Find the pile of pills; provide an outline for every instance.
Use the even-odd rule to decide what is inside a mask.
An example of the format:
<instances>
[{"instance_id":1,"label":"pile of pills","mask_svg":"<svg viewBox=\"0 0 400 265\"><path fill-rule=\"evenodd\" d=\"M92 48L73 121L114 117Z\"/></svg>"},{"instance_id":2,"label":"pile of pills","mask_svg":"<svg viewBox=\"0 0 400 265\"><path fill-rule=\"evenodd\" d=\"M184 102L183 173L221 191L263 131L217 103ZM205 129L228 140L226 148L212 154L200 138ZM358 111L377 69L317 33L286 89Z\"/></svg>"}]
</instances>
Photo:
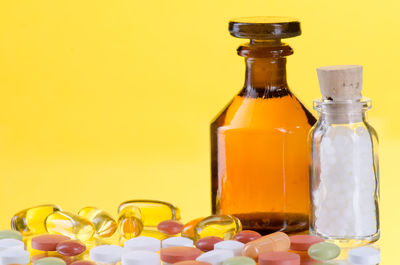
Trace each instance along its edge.
<instances>
[{"instance_id":1,"label":"pile of pills","mask_svg":"<svg viewBox=\"0 0 400 265\"><path fill-rule=\"evenodd\" d=\"M175 206L166 202L154 201L128 201L119 206L119 214L117 220L103 210L93 207L85 207L76 214L64 211L56 205L42 205L19 212L12 219L12 230L0 230L0 265L17 264L52 265L91 265L95 264L148 265L168 265L172 264L183 265L287 265L316 264L338 258L341 249L333 244L325 242L319 237L307 235L289 236L282 232L277 232L263 236L255 231L242 230L240 220L233 216L225 215L217 215L196 219L184 224L180 222L180 210ZM363 247L349 252L349 260L353 264L368 265L377 264L380 258L378 250L370 247Z\"/></svg>"}]
</instances>

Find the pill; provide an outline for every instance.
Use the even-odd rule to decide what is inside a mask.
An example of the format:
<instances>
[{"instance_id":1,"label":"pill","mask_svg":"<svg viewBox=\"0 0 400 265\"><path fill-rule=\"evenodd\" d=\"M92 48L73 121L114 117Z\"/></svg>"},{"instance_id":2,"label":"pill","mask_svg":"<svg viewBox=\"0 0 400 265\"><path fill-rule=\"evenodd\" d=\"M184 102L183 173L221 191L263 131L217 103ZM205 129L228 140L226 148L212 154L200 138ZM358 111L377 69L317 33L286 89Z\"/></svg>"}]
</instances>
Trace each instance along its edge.
<instances>
[{"instance_id":1,"label":"pill","mask_svg":"<svg viewBox=\"0 0 400 265\"><path fill-rule=\"evenodd\" d=\"M139 236L140 237L133 238L129 240L125 241L124 246L127 249L131 251L142 250L147 251L151 251L156 252L160 251L161 245L161 241L157 239L151 237Z\"/></svg>"},{"instance_id":2,"label":"pill","mask_svg":"<svg viewBox=\"0 0 400 265\"><path fill-rule=\"evenodd\" d=\"M96 262L101 263L112 263L119 262L121 259L123 248L119 246L115 245L103 245L92 248L89 253L90 259Z\"/></svg>"},{"instance_id":3,"label":"pill","mask_svg":"<svg viewBox=\"0 0 400 265\"><path fill-rule=\"evenodd\" d=\"M198 223L205 218L201 217L190 221L186 223L182 229L181 235L184 237L186 237L194 240L195 236L195 228Z\"/></svg>"},{"instance_id":4,"label":"pill","mask_svg":"<svg viewBox=\"0 0 400 265\"><path fill-rule=\"evenodd\" d=\"M177 246L180 246L193 247L193 242L191 239L183 237L172 237L170 238L164 239L162 242L162 247L165 248Z\"/></svg>"},{"instance_id":5,"label":"pill","mask_svg":"<svg viewBox=\"0 0 400 265\"><path fill-rule=\"evenodd\" d=\"M157 229L161 232L167 235L175 235L181 233L182 229L184 225L180 222L175 220L165 220L167 221L162 221L162 222L158 224Z\"/></svg>"},{"instance_id":6,"label":"pill","mask_svg":"<svg viewBox=\"0 0 400 265\"><path fill-rule=\"evenodd\" d=\"M242 230L242 226L240 220L234 216L226 215L214 215L205 218L198 223L195 227L195 240L197 240L209 236L216 236L226 240L232 239L235 234Z\"/></svg>"},{"instance_id":7,"label":"pill","mask_svg":"<svg viewBox=\"0 0 400 265\"><path fill-rule=\"evenodd\" d=\"M348 255L348 259L352 264L361 265L374 265L380 263L380 252L378 249L371 247L358 247L360 248L356 248L349 250Z\"/></svg>"},{"instance_id":8,"label":"pill","mask_svg":"<svg viewBox=\"0 0 400 265\"><path fill-rule=\"evenodd\" d=\"M71 257L65 256L62 255L56 252L54 252L50 251L52 252L45 252L32 256L32 263L36 262L37 260L49 257L54 257L62 259L66 264L70 264L72 261Z\"/></svg>"},{"instance_id":9,"label":"pill","mask_svg":"<svg viewBox=\"0 0 400 265\"><path fill-rule=\"evenodd\" d=\"M140 250L129 252L122 256L122 265L159 265L161 264L160 260L160 256L156 253L151 251Z\"/></svg>"},{"instance_id":10,"label":"pill","mask_svg":"<svg viewBox=\"0 0 400 265\"><path fill-rule=\"evenodd\" d=\"M224 241L221 238L213 236L209 236L198 240L197 241L195 245L196 245L196 247L205 252L209 251L214 250L214 245L219 242Z\"/></svg>"},{"instance_id":11,"label":"pill","mask_svg":"<svg viewBox=\"0 0 400 265\"><path fill-rule=\"evenodd\" d=\"M238 241L232 240L225 240L227 241L222 241L215 244L214 245L214 250L229 250L233 252L235 256L241 256L242 248L246 245Z\"/></svg>"},{"instance_id":12,"label":"pill","mask_svg":"<svg viewBox=\"0 0 400 265\"><path fill-rule=\"evenodd\" d=\"M197 261L184 261L176 263L173 265L211 265L210 263Z\"/></svg>"},{"instance_id":13,"label":"pill","mask_svg":"<svg viewBox=\"0 0 400 265\"><path fill-rule=\"evenodd\" d=\"M161 249L160 253L161 259L164 263L162 264L166 265L170 264L174 264L181 261L195 260L196 258L202 254L201 250L197 249L198 248L190 247L179 246L177 247L173 247L165 248Z\"/></svg>"},{"instance_id":14,"label":"pill","mask_svg":"<svg viewBox=\"0 0 400 265\"><path fill-rule=\"evenodd\" d=\"M23 236L22 235L20 232L12 230L1 230L0 233L0 239L7 239L5 238L20 240L22 241Z\"/></svg>"},{"instance_id":15,"label":"pill","mask_svg":"<svg viewBox=\"0 0 400 265\"><path fill-rule=\"evenodd\" d=\"M313 245L308 249L308 253L310 257L316 260L322 261L326 261L334 259L340 255L340 248L336 245L332 243L325 242L321 242Z\"/></svg>"},{"instance_id":16,"label":"pill","mask_svg":"<svg viewBox=\"0 0 400 265\"><path fill-rule=\"evenodd\" d=\"M28 252L23 249L22 249L11 248L0 251L0 264L5 264L3 265L12 264L26 264L30 263L30 253Z\"/></svg>"},{"instance_id":17,"label":"pill","mask_svg":"<svg viewBox=\"0 0 400 265\"><path fill-rule=\"evenodd\" d=\"M66 240L70 240L70 238L66 236L60 235L38 235L40 236L35 236L31 241L31 245L33 249L45 251L56 251L56 248L59 243Z\"/></svg>"},{"instance_id":18,"label":"pill","mask_svg":"<svg viewBox=\"0 0 400 265\"><path fill-rule=\"evenodd\" d=\"M291 236L289 237L291 245L290 244L290 249L296 251L307 251L309 248L311 246L317 243L319 243L325 241L321 238L317 236L307 235L294 235L296 236Z\"/></svg>"},{"instance_id":19,"label":"pill","mask_svg":"<svg viewBox=\"0 0 400 265\"><path fill-rule=\"evenodd\" d=\"M83 217L90 221L94 226L96 236L103 237L110 237L114 234L117 229L117 223L112 216L103 210L93 207L86 207L81 209L78 213L78 215Z\"/></svg>"},{"instance_id":20,"label":"pill","mask_svg":"<svg viewBox=\"0 0 400 265\"><path fill-rule=\"evenodd\" d=\"M59 258L53 257L47 257L38 260L34 262L34 265L66 265L66 262L63 260Z\"/></svg>"},{"instance_id":21,"label":"pill","mask_svg":"<svg viewBox=\"0 0 400 265\"><path fill-rule=\"evenodd\" d=\"M53 213L47 217L45 222L48 233L53 234L58 234L67 236L74 239L77 239L84 242L92 238L95 232L94 226L91 222L84 218L78 215L71 213L60 211L58 211Z\"/></svg>"},{"instance_id":22,"label":"pill","mask_svg":"<svg viewBox=\"0 0 400 265\"><path fill-rule=\"evenodd\" d=\"M127 201L123 203L119 206L119 214L126 206L134 206L140 209L142 215L143 221L143 226L151 226L156 227L161 222L167 220L180 220L181 216L180 209L174 205L167 202L152 200L130 200L132 201Z\"/></svg>"},{"instance_id":23,"label":"pill","mask_svg":"<svg viewBox=\"0 0 400 265\"><path fill-rule=\"evenodd\" d=\"M82 253L86 250L86 246L81 242L77 240L65 240L67 241L63 241L57 244L56 248L57 252L65 256L74 256L78 255Z\"/></svg>"},{"instance_id":24,"label":"pill","mask_svg":"<svg viewBox=\"0 0 400 265\"><path fill-rule=\"evenodd\" d=\"M234 255L232 251L222 250L211 250L199 256L196 260L199 261L207 262L213 265L222 265L224 261L225 261L230 258L234 257Z\"/></svg>"},{"instance_id":25,"label":"pill","mask_svg":"<svg viewBox=\"0 0 400 265\"><path fill-rule=\"evenodd\" d=\"M298 254L287 252L266 252L268 253L263 253L259 255L258 264L261 265L300 265L300 257Z\"/></svg>"},{"instance_id":26,"label":"pill","mask_svg":"<svg viewBox=\"0 0 400 265\"><path fill-rule=\"evenodd\" d=\"M24 250L25 246L25 245L22 241L12 238L3 238L5 239L0 239L0 250L9 249L19 249Z\"/></svg>"},{"instance_id":27,"label":"pill","mask_svg":"<svg viewBox=\"0 0 400 265\"><path fill-rule=\"evenodd\" d=\"M70 264L73 265L96 265L96 263L91 261L83 260L79 260L81 261L76 261Z\"/></svg>"},{"instance_id":28,"label":"pill","mask_svg":"<svg viewBox=\"0 0 400 265\"><path fill-rule=\"evenodd\" d=\"M234 257L227 260L223 262L223 265L256 265L256 262L252 259L248 257L242 256L238 257Z\"/></svg>"},{"instance_id":29,"label":"pill","mask_svg":"<svg viewBox=\"0 0 400 265\"><path fill-rule=\"evenodd\" d=\"M45 223L45 219L51 214L57 211L61 211L60 207L56 205L48 204L50 205L42 205L26 209L19 212L15 214L12 218L11 223L12 229L21 233L24 235L41 234L46 233Z\"/></svg>"},{"instance_id":30,"label":"pill","mask_svg":"<svg viewBox=\"0 0 400 265\"><path fill-rule=\"evenodd\" d=\"M245 230L238 232L233 238L233 240L236 240L245 244L249 242L257 239L261 237L263 237L258 232L250 230Z\"/></svg>"},{"instance_id":31,"label":"pill","mask_svg":"<svg viewBox=\"0 0 400 265\"><path fill-rule=\"evenodd\" d=\"M256 240L250 242L245 245L242 250L242 255L247 256L256 260L259 254L267 252L278 251L288 251L290 246L290 242L289 238L285 233L281 232L277 232L264 236Z\"/></svg>"},{"instance_id":32,"label":"pill","mask_svg":"<svg viewBox=\"0 0 400 265\"><path fill-rule=\"evenodd\" d=\"M127 205L120 211L118 219L118 229L120 233L121 236L126 239L130 239L135 237L137 236L142 232L143 228L142 217L140 209L135 206L131 205Z\"/></svg>"}]
</instances>

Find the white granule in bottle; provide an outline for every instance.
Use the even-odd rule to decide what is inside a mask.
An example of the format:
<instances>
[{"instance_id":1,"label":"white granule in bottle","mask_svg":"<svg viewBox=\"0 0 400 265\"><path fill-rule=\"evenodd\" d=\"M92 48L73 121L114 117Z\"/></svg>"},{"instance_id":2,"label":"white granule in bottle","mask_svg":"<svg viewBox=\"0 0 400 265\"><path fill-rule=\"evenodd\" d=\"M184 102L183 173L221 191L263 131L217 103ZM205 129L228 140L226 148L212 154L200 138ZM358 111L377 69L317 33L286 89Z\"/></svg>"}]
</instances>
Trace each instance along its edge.
<instances>
[{"instance_id":1,"label":"white granule in bottle","mask_svg":"<svg viewBox=\"0 0 400 265\"><path fill-rule=\"evenodd\" d=\"M320 169L319 182L316 189L313 192L313 203L315 211L315 227L318 233L331 237L344 238L364 237L375 234L377 227L375 197L375 191L376 187L372 143L371 137L364 123L351 124L329 126L321 141L320 148Z\"/></svg>"}]
</instances>

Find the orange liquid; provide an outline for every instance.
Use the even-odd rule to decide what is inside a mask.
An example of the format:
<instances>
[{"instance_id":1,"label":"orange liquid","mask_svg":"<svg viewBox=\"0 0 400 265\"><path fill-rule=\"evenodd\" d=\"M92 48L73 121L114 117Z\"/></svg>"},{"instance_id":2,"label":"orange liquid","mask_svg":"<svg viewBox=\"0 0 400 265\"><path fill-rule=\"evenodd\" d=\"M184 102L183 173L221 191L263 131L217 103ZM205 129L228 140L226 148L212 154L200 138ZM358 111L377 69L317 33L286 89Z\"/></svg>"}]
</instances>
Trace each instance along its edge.
<instances>
[{"instance_id":1,"label":"orange liquid","mask_svg":"<svg viewBox=\"0 0 400 265\"><path fill-rule=\"evenodd\" d=\"M309 202L309 189L308 172L309 154L307 146L307 135L315 119L289 91L287 94L269 98L256 97L236 96L230 104L211 126L212 146L212 186L214 205L214 213L223 214L232 214L241 219L244 229L252 229L264 234L276 231L297 232L308 229Z\"/></svg>"}]
</instances>

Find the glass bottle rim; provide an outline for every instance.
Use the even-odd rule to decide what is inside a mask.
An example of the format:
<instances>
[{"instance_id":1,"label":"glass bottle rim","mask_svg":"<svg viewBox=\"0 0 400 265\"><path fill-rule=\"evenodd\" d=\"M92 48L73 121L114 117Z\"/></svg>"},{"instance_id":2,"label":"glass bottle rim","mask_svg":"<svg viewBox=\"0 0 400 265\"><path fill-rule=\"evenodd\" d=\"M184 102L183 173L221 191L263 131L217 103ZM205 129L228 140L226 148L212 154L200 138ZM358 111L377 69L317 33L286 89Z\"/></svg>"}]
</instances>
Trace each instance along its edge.
<instances>
[{"instance_id":1,"label":"glass bottle rim","mask_svg":"<svg viewBox=\"0 0 400 265\"><path fill-rule=\"evenodd\" d=\"M336 106L350 107L353 106L361 105L361 107L362 111L366 111L372 108L372 103L371 99L366 97L363 97L359 100L336 100L334 101L325 99L321 99L321 98L313 100L313 109L319 112L323 112L323 107Z\"/></svg>"}]
</instances>

